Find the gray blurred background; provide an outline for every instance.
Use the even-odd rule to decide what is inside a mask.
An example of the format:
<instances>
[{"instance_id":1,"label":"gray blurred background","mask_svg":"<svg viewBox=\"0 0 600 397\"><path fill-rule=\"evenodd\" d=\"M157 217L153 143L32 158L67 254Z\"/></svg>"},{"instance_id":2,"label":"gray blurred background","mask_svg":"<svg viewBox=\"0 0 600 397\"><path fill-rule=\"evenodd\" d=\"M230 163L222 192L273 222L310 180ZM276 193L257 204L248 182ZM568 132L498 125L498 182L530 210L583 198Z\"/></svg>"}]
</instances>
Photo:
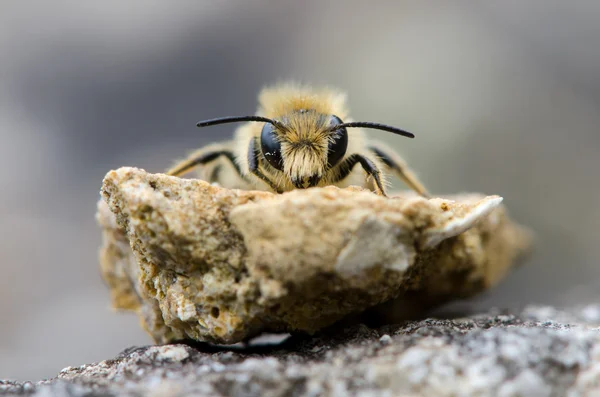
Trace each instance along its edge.
<instances>
[{"instance_id":1,"label":"gray blurred background","mask_svg":"<svg viewBox=\"0 0 600 397\"><path fill-rule=\"evenodd\" d=\"M231 136L232 125L199 130L194 127L199 119L255 112L257 91L265 84L289 78L315 84L329 84L348 91L353 118L391 123L417 133L416 140L405 140L383 133L379 136L398 148L434 193L473 191L502 195L513 217L536 230L539 239L536 254L497 288L468 303L476 309L544 302L564 306L593 302L600 297L600 64L600 2L545 0L461 1L225 2L207 1L107 0L100 2L70 0L40 1L3 0L0 9L0 378L35 379L54 376L61 368L109 358L130 345L150 343L133 314L114 314L109 307L109 297L99 275L97 254L101 236L93 218L102 178L107 171L127 164L158 173L193 148Z\"/></svg>"}]
</instances>

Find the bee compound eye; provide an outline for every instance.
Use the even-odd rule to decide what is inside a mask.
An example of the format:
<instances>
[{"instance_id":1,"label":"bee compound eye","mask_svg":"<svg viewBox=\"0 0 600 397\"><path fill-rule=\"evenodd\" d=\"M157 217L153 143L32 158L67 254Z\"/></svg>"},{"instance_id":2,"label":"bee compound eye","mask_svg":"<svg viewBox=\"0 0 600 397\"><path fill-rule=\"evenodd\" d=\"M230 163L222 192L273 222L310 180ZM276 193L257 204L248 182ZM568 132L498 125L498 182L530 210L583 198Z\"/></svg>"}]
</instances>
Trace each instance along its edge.
<instances>
[{"instance_id":1,"label":"bee compound eye","mask_svg":"<svg viewBox=\"0 0 600 397\"><path fill-rule=\"evenodd\" d=\"M277 136L274 131L274 126L269 123L265 123L261 133L261 149L263 156L268 160L269 164L278 170L283 170L283 164L281 152L281 144Z\"/></svg>"},{"instance_id":2,"label":"bee compound eye","mask_svg":"<svg viewBox=\"0 0 600 397\"><path fill-rule=\"evenodd\" d=\"M329 141L328 152L328 166L331 167L335 166L344 156L346 152L348 144L348 136L346 128L342 127L333 131ZM332 115L330 118L329 125L332 127L339 124L343 123L339 117Z\"/></svg>"}]
</instances>

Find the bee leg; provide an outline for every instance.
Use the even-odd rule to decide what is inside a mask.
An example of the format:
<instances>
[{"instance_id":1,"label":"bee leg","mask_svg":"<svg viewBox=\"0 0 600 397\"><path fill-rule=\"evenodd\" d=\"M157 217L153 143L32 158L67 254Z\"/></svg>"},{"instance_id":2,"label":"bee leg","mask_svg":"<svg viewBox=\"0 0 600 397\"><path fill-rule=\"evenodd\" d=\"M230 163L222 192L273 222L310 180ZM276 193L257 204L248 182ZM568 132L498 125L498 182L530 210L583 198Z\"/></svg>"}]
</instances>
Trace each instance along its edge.
<instances>
[{"instance_id":1,"label":"bee leg","mask_svg":"<svg viewBox=\"0 0 600 397\"><path fill-rule=\"evenodd\" d=\"M359 154L352 154L344 160L342 164L340 164L341 173L337 177L337 181L343 180L345 178L349 175L355 165L359 163L367 174L372 177L375 183L375 193L382 196L387 197L381 177L381 172L375 163L367 157Z\"/></svg>"},{"instance_id":2,"label":"bee leg","mask_svg":"<svg viewBox=\"0 0 600 397\"><path fill-rule=\"evenodd\" d=\"M250 172L258 177L266 183L267 183L272 190L278 193L282 193L280 189L266 176L260 171L259 166L259 154L257 146L256 139L252 138L250 141L248 149L248 164Z\"/></svg>"},{"instance_id":3,"label":"bee leg","mask_svg":"<svg viewBox=\"0 0 600 397\"><path fill-rule=\"evenodd\" d=\"M180 176L191 171L198 166L206 164L211 162L222 156L229 160L239 175L243 178L241 170L239 166L236 162L234 153L225 145L217 145L215 146L201 149L191 154L187 159L183 160L175 165L166 172L167 175L176 176Z\"/></svg>"},{"instance_id":4,"label":"bee leg","mask_svg":"<svg viewBox=\"0 0 600 397\"><path fill-rule=\"evenodd\" d=\"M371 151L389 168L409 187L420 195L428 199L430 196L427 190L412 171L409 168L403 160L397 155L379 147L375 146L370 146L369 149Z\"/></svg>"}]
</instances>

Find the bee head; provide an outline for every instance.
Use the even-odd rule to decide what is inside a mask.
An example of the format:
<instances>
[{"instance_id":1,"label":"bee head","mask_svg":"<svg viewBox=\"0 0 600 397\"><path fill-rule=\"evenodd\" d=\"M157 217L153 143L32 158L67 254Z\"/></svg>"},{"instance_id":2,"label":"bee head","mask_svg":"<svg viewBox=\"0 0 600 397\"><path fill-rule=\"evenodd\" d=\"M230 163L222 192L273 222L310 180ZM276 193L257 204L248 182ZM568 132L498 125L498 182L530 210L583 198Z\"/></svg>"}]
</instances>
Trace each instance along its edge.
<instances>
[{"instance_id":1,"label":"bee head","mask_svg":"<svg viewBox=\"0 0 600 397\"><path fill-rule=\"evenodd\" d=\"M324 114L312 109L301 108L290 112L284 116L274 119L262 116L238 116L217 118L198 122L197 127L204 127L226 123L243 122L260 122L264 123L260 136L260 150L264 159L263 166L267 167L273 173L282 173L296 189L317 186L326 173L332 168L341 164L348 148L348 137L347 128L368 128L382 130L410 138L415 138L413 134L398 128L382 124L370 122L343 122L338 116L331 114Z\"/></svg>"},{"instance_id":2,"label":"bee head","mask_svg":"<svg viewBox=\"0 0 600 397\"><path fill-rule=\"evenodd\" d=\"M265 123L260 136L262 154L270 166L283 173L297 189L315 186L319 183L326 171L336 165L345 155L348 144L348 136L346 128L337 126L342 124L342 120L334 115L324 115L310 109L300 109L289 114L275 123Z\"/></svg>"}]
</instances>

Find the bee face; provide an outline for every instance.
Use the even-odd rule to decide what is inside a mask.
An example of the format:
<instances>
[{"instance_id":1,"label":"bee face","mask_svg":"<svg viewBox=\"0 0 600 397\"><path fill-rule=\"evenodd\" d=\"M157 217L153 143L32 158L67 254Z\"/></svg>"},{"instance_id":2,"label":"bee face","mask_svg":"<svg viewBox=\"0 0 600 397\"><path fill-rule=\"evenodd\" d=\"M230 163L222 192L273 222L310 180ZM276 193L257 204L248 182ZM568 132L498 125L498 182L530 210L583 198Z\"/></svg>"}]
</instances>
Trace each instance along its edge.
<instances>
[{"instance_id":1,"label":"bee face","mask_svg":"<svg viewBox=\"0 0 600 397\"><path fill-rule=\"evenodd\" d=\"M269 164L277 172L281 172L297 188L304 188L316 186L323 179L324 175L344 157L348 144L348 136L345 128L334 129L336 125L342 124L342 120L334 115L321 114L311 109L301 109L284 116L275 124L265 123L260 136L262 154Z\"/></svg>"}]
</instances>

